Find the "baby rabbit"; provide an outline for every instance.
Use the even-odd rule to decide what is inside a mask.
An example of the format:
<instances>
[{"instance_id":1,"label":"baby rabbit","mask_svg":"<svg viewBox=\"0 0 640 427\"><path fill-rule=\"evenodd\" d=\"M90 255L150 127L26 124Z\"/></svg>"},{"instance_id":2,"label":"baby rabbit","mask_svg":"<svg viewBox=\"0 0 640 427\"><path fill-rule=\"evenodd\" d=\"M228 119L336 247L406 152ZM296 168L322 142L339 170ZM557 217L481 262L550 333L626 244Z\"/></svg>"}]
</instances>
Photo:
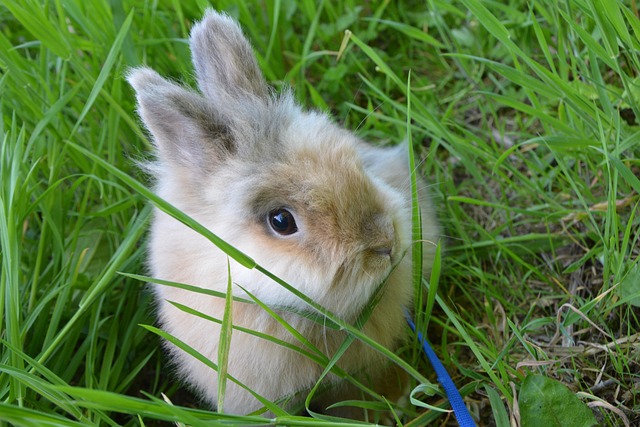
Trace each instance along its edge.
<instances>
[{"instance_id":1,"label":"baby rabbit","mask_svg":"<svg viewBox=\"0 0 640 427\"><path fill-rule=\"evenodd\" d=\"M134 69L127 78L136 91L139 115L153 137L158 159L152 168L157 178L156 193L338 317L352 323L387 276L383 296L362 331L391 351L397 348L407 330L402 313L412 302L411 267L411 216L410 175L406 147L380 148L368 145L318 112L302 111L289 91L275 96L261 73L251 47L237 23L224 14L209 10L191 32L190 43L199 92L166 80L149 68ZM315 385L324 367L295 351L243 331L233 330L227 372L259 395L273 401L303 392ZM149 264L153 277L226 292L228 277L228 256L201 235L166 214L156 210L151 229ZM162 328L217 363L220 325L180 310L168 302L176 302L218 319L223 317L225 300L173 287L153 285L159 318ZM273 309L328 357L332 357L346 334L294 313L312 310L306 303L266 276L230 260L230 279ZM338 366L384 394L387 369L385 357L357 340L338 361ZM184 380L213 406L218 406L216 371L169 343L168 350ZM297 346L301 343L257 304L233 302L233 324L267 334ZM223 407L224 413L249 414L263 407L254 396L238 385L228 380ZM439 231L426 194L421 197L423 240L435 242ZM338 386L334 397L360 399L360 394L349 396L348 386ZM433 254L433 244L424 244L424 264L428 270ZM234 295L248 297L239 286L234 285ZM338 382L337 376L328 376L327 385ZM333 401L320 402L321 410Z\"/></svg>"}]
</instances>

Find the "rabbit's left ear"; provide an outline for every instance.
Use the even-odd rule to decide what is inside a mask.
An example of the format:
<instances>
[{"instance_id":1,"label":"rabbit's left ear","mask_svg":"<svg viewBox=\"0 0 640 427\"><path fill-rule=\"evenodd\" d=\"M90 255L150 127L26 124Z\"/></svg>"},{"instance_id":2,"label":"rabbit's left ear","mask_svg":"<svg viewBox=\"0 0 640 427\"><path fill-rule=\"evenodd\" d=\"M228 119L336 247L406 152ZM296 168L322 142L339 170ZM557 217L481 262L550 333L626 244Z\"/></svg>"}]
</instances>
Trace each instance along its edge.
<instances>
[{"instance_id":1,"label":"rabbit's left ear","mask_svg":"<svg viewBox=\"0 0 640 427\"><path fill-rule=\"evenodd\" d=\"M236 22L226 14L220 14L209 8L202 20L194 26L191 32L190 42L192 54L192 59L196 69L198 85L203 94L208 98L219 108L224 111L225 106L230 102L234 104L259 100L266 101L269 95L267 84L260 70L251 46Z\"/></svg>"},{"instance_id":2,"label":"rabbit's left ear","mask_svg":"<svg viewBox=\"0 0 640 427\"><path fill-rule=\"evenodd\" d=\"M138 112L144 123L153 136L160 160L172 168L188 170L191 175L209 172L235 153L237 148L235 140L225 120L212 105L199 94L192 92L164 79L154 71L148 68L142 67L130 71L126 78L135 90L138 103Z\"/></svg>"}]
</instances>

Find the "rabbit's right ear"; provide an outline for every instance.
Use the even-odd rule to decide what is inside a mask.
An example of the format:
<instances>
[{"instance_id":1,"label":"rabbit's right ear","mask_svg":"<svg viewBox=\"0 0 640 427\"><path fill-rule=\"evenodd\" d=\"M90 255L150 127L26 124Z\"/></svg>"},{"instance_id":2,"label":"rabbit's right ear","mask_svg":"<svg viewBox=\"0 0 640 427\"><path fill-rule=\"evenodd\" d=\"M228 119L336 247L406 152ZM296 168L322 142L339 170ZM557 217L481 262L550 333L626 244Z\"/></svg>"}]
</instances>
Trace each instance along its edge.
<instances>
[{"instance_id":1,"label":"rabbit's right ear","mask_svg":"<svg viewBox=\"0 0 640 427\"><path fill-rule=\"evenodd\" d=\"M153 136L160 160L170 166L185 169L191 174L200 172L205 173L212 171L215 166L236 152L236 146L226 121L212 105L200 95L166 80L153 70L144 67L131 70L126 78L135 90L138 104L138 111L144 123Z\"/></svg>"},{"instance_id":2,"label":"rabbit's right ear","mask_svg":"<svg viewBox=\"0 0 640 427\"><path fill-rule=\"evenodd\" d=\"M238 24L227 15L209 9L202 20L194 26L191 32L190 42L192 57L196 71L198 84L202 93L224 112L226 107L231 109L228 114L234 114L232 105L241 102L268 101L269 91L265 80L260 70L252 48Z\"/></svg>"}]
</instances>

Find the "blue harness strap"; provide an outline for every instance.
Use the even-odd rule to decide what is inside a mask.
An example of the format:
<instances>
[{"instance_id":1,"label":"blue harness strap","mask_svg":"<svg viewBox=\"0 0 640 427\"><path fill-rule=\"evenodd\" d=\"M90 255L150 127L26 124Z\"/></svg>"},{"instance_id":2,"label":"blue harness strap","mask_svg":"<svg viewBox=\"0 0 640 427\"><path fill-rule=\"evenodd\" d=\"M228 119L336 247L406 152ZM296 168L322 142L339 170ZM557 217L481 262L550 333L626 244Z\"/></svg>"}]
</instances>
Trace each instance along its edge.
<instances>
[{"instance_id":1,"label":"blue harness strap","mask_svg":"<svg viewBox=\"0 0 640 427\"><path fill-rule=\"evenodd\" d=\"M419 331L417 331L414 323L407 312L406 314L407 322L412 330L416 333L425 353L436 373L439 382L443 388L449 400L455 416L460 427L476 427L476 424L470 414L458 390L450 376L428 342Z\"/></svg>"}]
</instances>

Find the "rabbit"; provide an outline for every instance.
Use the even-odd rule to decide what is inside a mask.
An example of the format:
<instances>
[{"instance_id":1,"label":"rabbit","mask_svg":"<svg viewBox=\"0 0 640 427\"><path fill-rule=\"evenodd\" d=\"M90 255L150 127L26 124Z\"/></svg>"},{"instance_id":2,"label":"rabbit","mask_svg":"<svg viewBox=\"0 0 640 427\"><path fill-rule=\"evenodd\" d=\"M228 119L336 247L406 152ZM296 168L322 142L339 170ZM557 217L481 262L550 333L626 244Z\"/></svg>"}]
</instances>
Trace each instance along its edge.
<instances>
[{"instance_id":1,"label":"rabbit","mask_svg":"<svg viewBox=\"0 0 640 427\"><path fill-rule=\"evenodd\" d=\"M151 135L157 157L152 166L156 193L345 322L354 322L386 277L382 296L362 332L393 352L404 340L407 332L403 311L412 304L410 171L406 145L385 149L368 144L330 120L325 113L303 110L295 101L289 88L276 95L264 79L250 44L239 25L226 14L207 9L203 19L192 27L190 44L197 80L198 92L166 79L148 67L133 68L126 77L136 92L138 114ZM247 298L248 292L271 308L330 359L347 336L344 331L331 329L298 313L311 311L306 303L262 273L238 264L203 236L163 212L156 209L150 231L148 266L153 277L226 293L230 273L234 296ZM325 368L299 352L237 329L232 332L227 373L270 402L292 399L314 386ZM213 318L223 319L225 299L168 286L152 285L160 327L217 364L220 325L179 309L170 302L180 303ZM172 344L166 343L168 354L179 375L210 406L231 414L250 414L264 407L249 391L228 380L223 405L219 407L216 371ZM340 369L364 381L380 393L399 397L398 385L387 377L394 370L380 353L356 340L336 363ZM232 324L269 335L299 347L305 347L274 318L257 304L233 301ZM424 242L438 241L439 229L428 195L422 187L420 199ZM324 382L335 390L319 400L322 411L337 399L360 398L360 393L331 373ZM435 248L426 242L423 251L426 272L432 263Z\"/></svg>"}]
</instances>

